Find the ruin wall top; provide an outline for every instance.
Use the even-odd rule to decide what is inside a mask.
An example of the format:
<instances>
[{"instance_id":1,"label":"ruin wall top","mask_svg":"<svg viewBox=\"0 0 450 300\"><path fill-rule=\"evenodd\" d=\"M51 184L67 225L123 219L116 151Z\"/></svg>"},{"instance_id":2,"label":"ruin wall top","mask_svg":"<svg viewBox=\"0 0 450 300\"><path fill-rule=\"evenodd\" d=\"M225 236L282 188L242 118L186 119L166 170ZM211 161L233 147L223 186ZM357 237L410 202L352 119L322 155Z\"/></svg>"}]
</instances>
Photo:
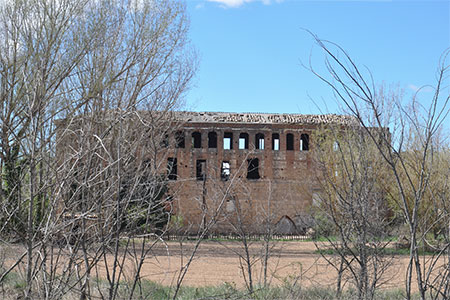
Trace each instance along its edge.
<instances>
[{"instance_id":1,"label":"ruin wall top","mask_svg":"<svg viewBox=\"0 0 450 300\"><path fill-rule=\"evenodd\" d=\"M317 115L307 114L283 114L261 113L237 113L215 112L196 112L178 111L174 113L176 119L183 122L194 123L246 123L269 124L302 124L309 125L330 124L351 125L357 123L354 117L346 115L326 114Z\"/></svg>"}]
</instances>

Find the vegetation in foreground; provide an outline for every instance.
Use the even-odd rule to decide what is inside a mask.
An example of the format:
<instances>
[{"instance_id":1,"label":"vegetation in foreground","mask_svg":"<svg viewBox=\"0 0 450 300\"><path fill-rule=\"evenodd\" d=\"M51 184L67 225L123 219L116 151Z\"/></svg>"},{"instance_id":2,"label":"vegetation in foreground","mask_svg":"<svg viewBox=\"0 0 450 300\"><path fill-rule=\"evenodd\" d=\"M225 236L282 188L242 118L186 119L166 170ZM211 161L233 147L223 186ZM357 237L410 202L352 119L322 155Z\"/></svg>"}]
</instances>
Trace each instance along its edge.
<instances>
[{"instance_id":1,"label":"vegetation in foreground","mask_svg":"<svg viewBox=\"0 0 450 300\"><path fill-rule=\"evenodd\" d=\"M287 280L282 286L266 288L256 288L253 294L249 294L246 290L237 288L235 284L226 282L220 286L200 287L193 287L183 286L178 293L177 299L187 300L194 299L240 299L257 300L262 299L269 300L273 299L324 300L330 299L351 300L358 298L356 291L352 290L346 290L338 297L332 288L320 287L312 287L304 288L297 284L292 284ZM161 285L151 281L143 280L140 289L141 292L136 294L132 299L169 299L173 296L174 290L173 288ZM17 299L21 298L26 281L17 273L10 273L0 287L2 299ZM405 297L401 290L379 290L374 299L382 300L386 299L399 300ZM75 290L67 294L61 299L80 299L80 294ZM106 295L108 286L100 281L97 296L101 297L101 293ZM127 295L129 285L125 282L120 285L118 294ZM419 299L419 297L415 297L412 299Z\"/></svg>"}]
</instances>

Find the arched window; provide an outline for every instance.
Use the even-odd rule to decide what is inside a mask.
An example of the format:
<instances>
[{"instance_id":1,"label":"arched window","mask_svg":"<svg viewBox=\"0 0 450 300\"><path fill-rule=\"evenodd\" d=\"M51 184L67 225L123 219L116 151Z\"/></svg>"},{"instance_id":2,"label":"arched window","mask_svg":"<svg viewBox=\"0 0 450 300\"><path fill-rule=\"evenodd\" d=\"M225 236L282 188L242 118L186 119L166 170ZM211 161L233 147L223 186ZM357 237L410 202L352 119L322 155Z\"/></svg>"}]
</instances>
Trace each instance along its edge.
<instances>
[{"instance_id":1,"label":"arched window","mask_svg":"<svg viewBox=\"0 0 450 300\"><path fill-rule=\"evenodd\" d=\"M293 134L289 133L286 136L286 150L294 150L294 138Z\"/></svg>"},{"instance_id":2,"label":"arched window","mask_svg":"<svg viewBox=\"0 0 450 300\"><path fill-rule=\"evenodd\" d=\"M273 133L272 136L272 150L278 151L280 148L280 141L279 134L277 133Z\"/></svg>"},{"instance_id":3,"label":"arched window","mask_svg":"<svg viewBox=\"0 0 450 300\"><path fill-rule=\"evenodd\" d=\"M301 134L300 139L300 150L303 151L309 151L309 135L307 134Z\"/></svg>"},{"instance_id":4,"label":"arched window","mask_svg":"<svg viewBox=\"0 0 450 300\"><path fill-rule=\"evenodd\" d=\"M217 133L215 132L209 132L208 135L208 148L217 148Z\"/></svg>"},{"instance_id":5,"label":"arched window","mask_svg":"<svg viewBox=\"0 0 450 300\"><path fill-rule=\"evenodd\" d=\"M240 133L239 138L239 149L248 149L249 145L249 135L246 133Z\"/></svg>"},{"instance_id":6,"label":"arched window","mask_svg":"<svg viewBox=\"0 0 450 300\"><path fill-rule=\"evenodd\" d=\"M192 135L192 144L193 148L201 148L201 133L199 132L193 132Z\"/></svg>"},{"instance_id":7,"label":"arched window","mask_svg":"<svg viewBox=\"0 0 450 300\"><path fill-rule=\"evenodd\" d=\"M264 134L261 133L257 133L255 136L255 148L258 149L259 149L263 150L264 148Z\"/></svg>"}]
</instances>

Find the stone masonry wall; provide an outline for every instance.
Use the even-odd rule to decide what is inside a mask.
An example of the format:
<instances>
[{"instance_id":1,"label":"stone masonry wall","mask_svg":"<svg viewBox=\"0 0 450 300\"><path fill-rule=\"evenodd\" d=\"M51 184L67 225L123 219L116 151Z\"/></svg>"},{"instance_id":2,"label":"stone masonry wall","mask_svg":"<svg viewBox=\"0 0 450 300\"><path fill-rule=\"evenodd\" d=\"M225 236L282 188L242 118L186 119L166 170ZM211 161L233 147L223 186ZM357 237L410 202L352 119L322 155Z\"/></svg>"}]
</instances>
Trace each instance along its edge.
<instances>
[{"instance_id":1,"label":"stone masonry wall","mask_svg":"<svg viewBox=\"0 0 450 300\"><path fill-rule=\"evenodd\" d=\"M281 123L271 124L219 122L190 122L183 124L178 133L178 137L184 136L184 148L169 147L168 157L177 159L177 179L170 182L170 189L174 196L174 213L180 216L186 229L194 233L203 221L203 212L207 210L208 219L220 208L217 224L213 231L228 233L239 220L248 231L259 232L263 231L267 221L285 233L298 233L301 229L286 224L296 223L296 218L305 213L312 202L314 191L318 189L314 171L314 164L310 151L305 149L305 139L301 150L301 135L310 137L312 132L318 125L290 124ZM258 159L258 167L259 179L247 179L249 159ZM230 177L225 181L221 176L222 162L230 162ZM239 149L239 136L243 133L248 134L248 149ZM208 135L211 131L217 133L217 148L209 148ZM197 178L197 163L201 160L206 162L205 176ZM232 133L232 149L224 149L224 133ZM260 142L254 140L257 134L264 134L264 149L257 149ZM193 133L201 133L201 144L194 148ZM273 150L273 134L279 134L279 150ZM288 150L287 134L293 134L293 150ZM310 140L309 147L314 143Z\"/></svg>"}]
</instances>

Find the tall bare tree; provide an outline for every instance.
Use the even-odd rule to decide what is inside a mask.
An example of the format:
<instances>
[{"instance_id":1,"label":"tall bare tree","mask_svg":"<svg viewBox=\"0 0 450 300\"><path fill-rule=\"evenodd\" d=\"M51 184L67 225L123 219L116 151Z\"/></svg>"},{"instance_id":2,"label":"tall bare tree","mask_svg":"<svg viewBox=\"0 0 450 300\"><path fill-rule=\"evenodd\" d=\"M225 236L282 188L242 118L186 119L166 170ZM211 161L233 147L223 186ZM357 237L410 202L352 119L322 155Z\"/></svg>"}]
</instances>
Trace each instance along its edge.
<instances>
[{"instance_id":1,"label":"tall bare tree","mask_svg":"<svg viewBox=\"0 0 450 300\"><path fill-rule=\"evenodd\" d=\"M195 70L196 61L187 39L188 22L183 4L167 0L153 1L113 0L109 1L33 0L2 2L0 14L0 39L1 124L2 206L2 239L12 231L26 243L24 255L1 276L21 267L25 258L26 297L58 298L70 291L78 291L81 298L91 298L91 272L99 270L99 261L106 270L107 293L99 285L96 292L110 299L119 297L118 283L126 279L132 284L126 295L131 298L138 289L141 280L139 273L144 257L150 252L148 240L157 227L162 230L170 212L169 203L165 201L166 173L165 145L174 123L171 111L179 106ZM133 254L135 269L125 277L123 253ZM123 232L128 232L124 250L120 247ZM142 239L132 239L141 233Z\"/></svg>"},{"instance_id":2,"label":"tall bare tree","mask_svg":"<svg viewBox=\"0 0 450 300\"><path fill-rule=\"evenodd\" d=\"M391 262L391 257L385 255L384 250L389 243L391 214L389 213L387 197L390 192L386 189L390 176L386 163L382 160L373 142L362 128L358 125L341 127L329 127L317 131L314 137L316 141L314 153L317 164L317 177L321 187L319 197L313 207L328 221L324 224L331 224L332 233L336 240L327 236L328 241L324 245L316 244L320 249L326 251L329 247L339 255L335 256L324 255L325 259L338 271L337 294L341 293L343 287L342 283L346 277L353 283L359 299L374 299L376 289L385 281L382 277ZM321 229L319 224L317 230Z\"/></svg>"},{"instance_id":3,"label":"tall bare tree","mask_svg":"<svg viewBox=\"0 0 450 300\"><path fill-rule=\"evenodd\" d=\"M424 95L420 90L412 96L411 101L405 101L399 93L376 88L371 74L358 67L349 54L336 44L323 40L313 35L316 42L325 55L326 73L320 74L310 65L310 69L333 90L338 100L359 122L378 149L379 153L390 169L395 187L393 196L408 228L410 257L405 280L405 292L408 299L412 298L412 284L415 279L422 300L426 298L428 292L437 288L432 283L437 277L440 282L449 282L448 264L441 264L440 255L424 258L419 255L419 250L424 241L429 228L424 228L428 215L421 212L421 208L427 201L427 192L431 186L431 175L436 158L439 133L449 130L444 125L448 118L450 96L446 84L450 67L448 59L450 54L449 50L444 52L438 65L433 93L424 99ZM442 298L448 298L448 288L442 285L433 293ZM391 129L375 135L371 127ZM439 216L442 222L449 224L449 215L444 213ZM439 253L443 254L449 247L448 243L443 245Z\"/></svg>"}]
</instances>

